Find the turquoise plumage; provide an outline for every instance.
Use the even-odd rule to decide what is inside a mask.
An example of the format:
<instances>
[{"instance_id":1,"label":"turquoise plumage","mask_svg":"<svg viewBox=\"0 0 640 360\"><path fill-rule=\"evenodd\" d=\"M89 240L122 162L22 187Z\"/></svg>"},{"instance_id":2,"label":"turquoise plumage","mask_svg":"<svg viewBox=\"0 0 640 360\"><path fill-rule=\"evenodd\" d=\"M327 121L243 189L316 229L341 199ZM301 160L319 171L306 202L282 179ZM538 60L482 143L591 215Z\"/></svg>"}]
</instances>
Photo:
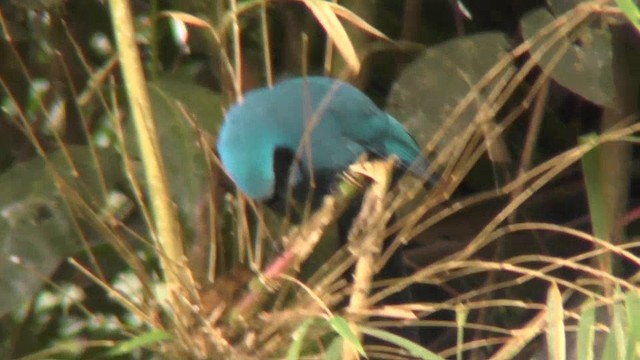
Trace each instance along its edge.
<instances>
[{"instance_id":1,"label":"turquoise plumage","mask_svg":"<svg viewBox=\"0 0 640 360\"><path fill-rule=\"evenodd\" d=\"M376 106L369 98L356 88L344 82L326 77L308 77L285 80L270 88L260 88L246 93L243 101L233 106L228 112L220 132L217 147L223 166L228 174L242 192L250 198L257 200L272 200L277 197L286 199L287 184L292 185L296 198L308 192L311 177L315 179L317 193L322 195L328 191L335 175L346 168L365 152L378 157L398 156L402 166L408 169L425 169L426 162L420 155L420 148L399 122Z\"/></svg>"}]
</instances>

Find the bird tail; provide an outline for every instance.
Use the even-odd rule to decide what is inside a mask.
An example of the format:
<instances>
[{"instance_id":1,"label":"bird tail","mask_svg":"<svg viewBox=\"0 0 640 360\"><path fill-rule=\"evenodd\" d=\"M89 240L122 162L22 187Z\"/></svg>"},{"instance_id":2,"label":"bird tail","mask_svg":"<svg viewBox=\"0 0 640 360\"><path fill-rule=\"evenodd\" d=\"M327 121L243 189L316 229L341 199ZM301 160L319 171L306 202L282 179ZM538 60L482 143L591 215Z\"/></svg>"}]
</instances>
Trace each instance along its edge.
<instances>
[{"instance_id":1,"label":"bird tail","mask_svg":"<svg viewBox=\"0 0 640 360\"><path fill-rule=\"evenodd\" d=\"M418 155L411 164L407 168L408 171L413 174L417 177L422 180L423 183L427 183L432 186L436 185L438 181L438 176L431 167L432 163L421 154Z\"/></svg>"},{"instance_id":2,"label":"bird tail","mask_svg":"<svg viewBox=\"0 0 640 360\"><path fill-rule=\"evenodd\" d=\"M414 138L409 134L403 126L389 115L389 133L384 142L387 155L396 155L404 168L415 176L431 185L436 185L438 178L431 168L431 163L421 152L421 150Z\"/></svg>"}]
</instances>

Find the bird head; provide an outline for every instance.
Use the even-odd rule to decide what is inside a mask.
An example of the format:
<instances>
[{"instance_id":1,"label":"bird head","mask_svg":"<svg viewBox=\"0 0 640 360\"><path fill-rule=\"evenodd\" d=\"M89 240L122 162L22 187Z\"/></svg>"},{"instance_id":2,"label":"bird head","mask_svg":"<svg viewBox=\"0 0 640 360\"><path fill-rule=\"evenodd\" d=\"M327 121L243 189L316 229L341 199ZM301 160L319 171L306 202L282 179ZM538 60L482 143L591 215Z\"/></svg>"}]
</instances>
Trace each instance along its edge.
<instances>
[{"instance_id":1,"label":"bird head","mask_svg":"<svg viewBox=\"0 0 640 360\"><path fill-rule=\"evenodd\" d=\"M273 197L276 187L276 180L273 168L273 156L275 147L269 143L268 138L251 132L257 128L245 123L244 118L234 118L232 108L220 132L217 147L221 161L226 172L242 192L249 198L260 201L268 200Z\"/></svg>"},{"instance_id":2,"label":"bird head","mask_svg":"<svg viewBox=\"0 0 640 360\"><path fill-rule=\"evenodd\" d=\"M298 147L299 139L297 132L291 131L291 127L279 126L277 114L273 111L266 110L263 101L269 100L268 91L254 91L245 98L245 102L234 105L227 114L219 135L217 146L218 152L224 169L239 189L248 197L254 200L272 202L276 200L285 201L289 186L294 186L302 181L302 176L298 165L295 159L295 154Z\"/></svg>"},{"instance_id":3,"label":"bird head","mask_svg":"<svg viewBox=\"0 0 640 360\"><path fill-rule=\"evenodd\" d=\"M228 152L224 150L219 150L221 160L227 173L241 191L248 197L255 200L262 201L270 199L274 195L275 189L275 175L272 170L271 160L267 157L254 158L247 153L241 152Z\"/></svg>"}]
</instances>

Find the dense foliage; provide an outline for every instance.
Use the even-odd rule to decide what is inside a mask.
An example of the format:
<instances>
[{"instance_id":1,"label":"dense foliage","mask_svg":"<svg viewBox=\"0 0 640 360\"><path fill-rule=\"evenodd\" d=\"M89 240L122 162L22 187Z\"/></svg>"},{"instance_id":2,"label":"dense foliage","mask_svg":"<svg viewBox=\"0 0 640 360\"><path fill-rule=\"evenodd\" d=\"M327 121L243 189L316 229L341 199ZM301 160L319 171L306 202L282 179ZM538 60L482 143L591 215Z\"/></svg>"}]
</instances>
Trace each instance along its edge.
<instances>
[{"instance_id":1,"label":"dense foliage","mask_svg":"<svg viewBox=\"0 0 640 360\"><path fill-rule=\"evenodd\" d=\"M184 359L359 358L469 358L631 359L640 357L640 150L640 9L632 0L439 0L435 1L207 0L0 0L0 341L1 359ZM424 187L409 175L385 189L387 173L362 165L337 182L334 196L299 224L241 196L221 168L214 146L226 109L248 90L294 76L322 74L351 82L406 126L432 162L436 184ZM335 224L354 197L366 203L353 223L347 244L337 242ZM407 276L383 281L373 275L400 248ZM384 298L410 288L413 300L393 305Z\"/></svg>"}]
</instances>

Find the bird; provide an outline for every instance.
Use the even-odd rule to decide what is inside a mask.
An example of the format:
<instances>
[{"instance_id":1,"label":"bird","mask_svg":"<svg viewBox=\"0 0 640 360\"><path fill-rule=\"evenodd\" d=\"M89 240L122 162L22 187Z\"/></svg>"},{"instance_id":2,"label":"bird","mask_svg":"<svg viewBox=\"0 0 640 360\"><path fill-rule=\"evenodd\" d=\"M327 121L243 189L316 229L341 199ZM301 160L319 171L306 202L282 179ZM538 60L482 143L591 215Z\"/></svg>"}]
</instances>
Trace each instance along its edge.
<instances>
[{"instance_id":1,"label":"bird","mask_svg":"<svg viewBox=\"0 0 640 360\"><path fill-rule=\"evenodd\" d=\"M400 122L379 107L361 91L346 82L332 78L320 76L290 78L269 87L260 88L246 92L242 100L231 107L226 115L218 136L217 148L222 167L240 191L250 199L265 203L276 210L290 214L289 198L300 202L311 201L311 208L317 208L324 196L330 193L338 175L364 154L378 158L397 157L399 172L408 171L424 180L430 163L422 156L419 145ZM402 256L403 249L398 249L378 273L377 278L395 278L407 276L407 269ZM360 199L352 204L338 221L338 240L345 243L353 220L359 211ZM410 287L385 299L383 303L407 303L413 301L413 291ZM419 331L415 328L393 330L401 336L411 339L419 339ZM427 177L425 182L432 182L431 177Z\"/></svg>"},{"instance_id":2,"label":"bird","mask_svg":"<svg viewBox=\"0 0 640 360\"><path fill-rule=\"evenodd\" d=\"M421 176L429 165L421 155L420 147L400 122L377 106L372 100L354 86L337 79L321 76L289 78L270 87L259 88L246 92L243 100L233 105L227 113L219 133L217 148L223 168L241 192L251 199L273 204L281 204L287 200L287 192L291 186L293 198L302 202L309 198L310 184L315 184L313 199L320 199L329 192L337 174L343 171L363 154L380 158L396 156L400 168Z\"/></svg>"}]
</instances>

